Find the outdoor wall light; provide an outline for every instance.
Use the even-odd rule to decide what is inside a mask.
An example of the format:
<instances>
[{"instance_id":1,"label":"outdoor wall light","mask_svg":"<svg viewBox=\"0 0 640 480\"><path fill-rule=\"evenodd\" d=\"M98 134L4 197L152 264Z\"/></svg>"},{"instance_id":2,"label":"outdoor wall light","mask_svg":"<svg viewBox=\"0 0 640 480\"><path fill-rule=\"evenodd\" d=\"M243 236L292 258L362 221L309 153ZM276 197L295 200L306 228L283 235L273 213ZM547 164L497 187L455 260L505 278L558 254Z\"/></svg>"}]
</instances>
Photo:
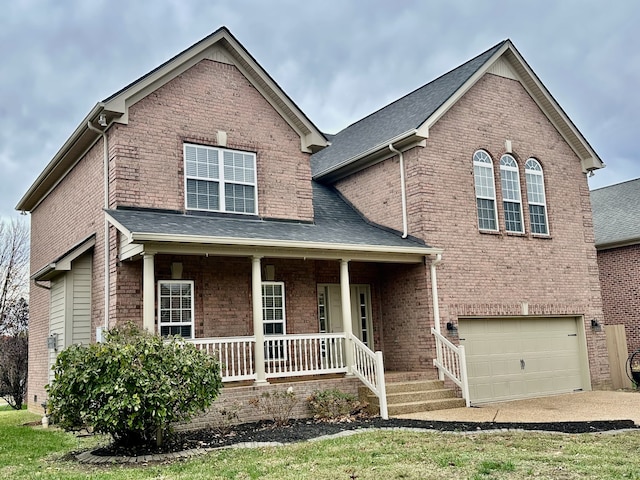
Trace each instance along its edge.
<instances>
[{"instance_id":1,"label":"outdoor wall light","mask_svg":"<svg viewBox=\"0 0 640 480\"><path fill-rule=\"evenodd\" d=\"M58 335L57 333L53 333L47 337L47 348L56 351L58 350L57 346L58 340Z\"/></svg>"},{"instance_id":2,"label":"outdoor wall light","mask_svg":"<svg viewBox=\"0 0 640 480\"><path fill-rule=\"evenodd\" d=\"M98 122L100 126L105 127L109 124L107 122L106 115L103 113L99 115L99 117Z\"/></svg>"},{"instance_id":3,"label":"outdoor wall light","mask_svg":"<svg viewBox=\"0 0 640 480\"><path fill-rule=\"evenodd\" d=\"M602 327L600 323L594 318L595 319L591 319L591 328L595 331L601 331L602 329Z\"/></svg>"},{"instance_id":4,"label":"outdoor wall light","mask_svg":"<svg viewBox=\"0 0 640 480\"><path fill-rule=\"evenodd\" d=\"M447 322L446 327L447 331L453 332L457 331L457 327L454 323L450 322Z\"/></svg>"}]
</instances>

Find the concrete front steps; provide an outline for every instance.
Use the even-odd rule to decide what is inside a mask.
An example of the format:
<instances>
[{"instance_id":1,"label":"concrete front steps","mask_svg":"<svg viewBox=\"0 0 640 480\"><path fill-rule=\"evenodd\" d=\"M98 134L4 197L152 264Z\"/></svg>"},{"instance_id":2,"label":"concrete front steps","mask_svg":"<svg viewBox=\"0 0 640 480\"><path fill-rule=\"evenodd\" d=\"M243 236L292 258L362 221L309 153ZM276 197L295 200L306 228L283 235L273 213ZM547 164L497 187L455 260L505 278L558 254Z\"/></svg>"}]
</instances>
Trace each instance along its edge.
<instances>
[{"instance_id":1,"label":"concrete front steps","mask_svg":"<svg viewBox=\"0 0 640 480\"><path fill-rule=\"evenodd\" d=\"M405 414L462 407L466 405L465 401L452 389L445 388L444 382L433 378L426 372L386 372L385 377L388 414L391 416ZM359 392L360 398L365 400L369 403L371 411L379 412L379 400L366 386L361 386Z\"/></svg>"}]
</instances>

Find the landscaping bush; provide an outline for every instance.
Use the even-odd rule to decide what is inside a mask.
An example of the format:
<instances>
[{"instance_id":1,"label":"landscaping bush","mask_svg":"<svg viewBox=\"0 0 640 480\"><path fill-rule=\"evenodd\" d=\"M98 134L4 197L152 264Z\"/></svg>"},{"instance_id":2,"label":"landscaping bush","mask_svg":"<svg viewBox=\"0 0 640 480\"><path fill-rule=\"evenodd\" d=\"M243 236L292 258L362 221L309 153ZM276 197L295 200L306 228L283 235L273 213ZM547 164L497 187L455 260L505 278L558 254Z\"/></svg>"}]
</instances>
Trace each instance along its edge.
<instances>
[{"instance_id":1,"label":"landscaping bush","mask_svg":"<svg viewBox=\"0 0 640 480\"><path fill-rule=\"evenodd\" d=\"M272 392L263 392L260 396L250 399L248 403L258 410L261 413L271 418L276 426L282 426L287 424L291 416L293 410L298 402L298 400L291 386L286 390L280 390Z\"/></svg>"},{"instance_id":2,"label":"landscaping bush","mask_svg":"<svg viewBox=\"0 0 640 480\"><path fill-rule=\"evenodd\" d=\"M306 399L314 418L324 420L333 420L362 415L367 404L361 402L352 394L342 392L337 389L330 389L322 391L316 391Z\"/></svg>"},{"instance_id":3,"label":"landscaping bush","mask_svg":"<svg viewBox=\"0 0 640 480\"><path fill-rule=\"evenodd\" d=\"M170 431L171 422L187 421L197 413L203 412L217 397L222 385L219 365L215 359L178 338L165 339L140 330L131 324L121 328L116 328L107 333L105 342L87 346L72 345L60 353L54 366L54 381L47 386L50 413L56 423L68 431L91 427L95 432L110 434L116 443L128 446L155 442L159 444Z\"/></svg>"}]
</instances>

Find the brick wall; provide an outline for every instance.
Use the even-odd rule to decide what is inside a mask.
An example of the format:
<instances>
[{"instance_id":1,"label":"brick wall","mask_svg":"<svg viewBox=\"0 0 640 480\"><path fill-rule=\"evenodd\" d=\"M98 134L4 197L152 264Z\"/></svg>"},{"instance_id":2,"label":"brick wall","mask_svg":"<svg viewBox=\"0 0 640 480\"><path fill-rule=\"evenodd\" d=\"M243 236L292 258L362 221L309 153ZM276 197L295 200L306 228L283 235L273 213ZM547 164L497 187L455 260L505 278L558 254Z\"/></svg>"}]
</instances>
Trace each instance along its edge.
<instances>
[{"instance_id":1,"label":"brick wall","mask_svg":"<svg viewBox=\"0 0 640 480\"><path fill-rule=\"evenodd\" d=\"M438 267L439 296L442 326L463 316L522 315L522 303L527 302L529 315L584 315L592 385L605 388L610 380L604 331L595 333L590 327L591 318L603 321L603 316L593 235L588 186L577 157L518 82L488 73L473 87L431 128L426 148L417 147L405 154L409 234L422 238L429 244L444 249L443 263ZM485 149L493 158L496 177L497 199L501 199L498 160L505 151L505 140L512 140L513 155L519 163L526 234L520 235L505 233L502 202L498 200L500 232L494 234L478 232L472 156L477 149ZM396 193L391 181L386 188L372 173L374 169L392 174L396 167L396 159L389 159L386 166L377 165L336 184L342 194L367 216L397 230L397 204L387 199ZM523 163L530 157L536 157L544 169L550 236L542 237L530 234ZM388 188L377 196L366 197L366 192L378 191Z\"/></svg>"},{"instance_id":2,"label":"brick wall","mask_svg":"<svg viewBox=\"0 0 640 480\"><path fill-rule=\"evenodd\" d=\"M306 400L313 392L331 389L337 389L343 392L358 396L358 387L363 384L355 377L348 378L328 378L321 380L316 380L280 383L275 383L265 386L226 387L222 389L221 394L206 413L193 419L189 424L180 425L175 429L184 430L214 427L221 425L220 411L225 410L232 411L237 414L238 420L232 423L239 423L252 422L260 420L272 420L267 415L261 412L249 403L253 399L260 397L264 393L273 394L287 391L290 386L297 399L290 418L306 418L312 416Z\"/></svg>"},{"instance_id":3,"label":"brick wall","mask_svg":"<svg viewBox=\"0 0 640 480\"><path fill-rule=\"evenodd\" d=\"M180 262L183 266L182 279L194 281L195 332L197 337L251 336L253 332L251 289L251 259L244 257L227 257L184 255L156 255L155 260L156 281L171 279L171 262ZM296 259L262 258L264 281L266 265L274 266L274 281L282 281L285 285L285 297L287 333L318 333L317 296L317 283L339 283L339 262ZM122 262L117 268L114 294L116 299L116 318L118 323L132 321L142 327L142 260ZM350 267L351 284L367 284L371 286L372 314L374 325L374 343L380 346L382 325L381 312L381 293L378 284L378 264L351 262Z\"/></svg>"},{"instance_id":4,"label":"brick wall","mask_svg":"<svg viewBox=\"0 0 640 480\"><path fill-rule=\"evenodd\" d=\"M383 268L381 289L382 293L382 316L384 320L382 326L382 334L384 345L384 353L385 369L393 371L432 371L435 346L434 339L430 331L433 326L433 320L431 303L430 286L425 277L426 273L425 268L421 263L414 265L385 265Z\"/></svg>"},{"instance_id":5,"label":"brick wall","mask_svg":"<svg viewBox=\"0 0 640 480\"><path fill-rule=\"evenodd\" d=\"M103 277L104 215L102 211L103 201L103 143L99 141L87 154L84 160L77 165L58 186L31 213L31 270L32 274L67 252L71 247L91 234L96 234L96 244L94 249L92 269L93 273L91 299L92 331L103 322L104 302ZM32 281L30 295L29 383L28 406L30 410L42 413L40 405L46 398L44 387L48 380L48 352L46 343L49 327L49 291L35 285Z\"/></svg>"},{"instance_id":6,"label":"brick wall","mask_svg":"<svg viewBox=\"0 0 640 480\"><path fill-rule=\"evenodd\" d=\"M311 179L308 155L301 152L300 137L259 93L235 66L208 60L202 61L129 108L129 125L114 125L113 159L111 176L114 186L112 196L114 204L180 210L184 209L183 143L190 142L215 146L217 130L227 132L227 148L256 152L257 156L258 202L259 214L264 217L311 221L313 217Z\"/></svg>"},{"instance_id":7,"label":"brick wall","mask_svg":"<svg viewBox=\"0 0 640 480\"><path fill-rule=\"evenodd\" d=\"M630 354L640 348L640 244L623 247L598 251L597 256L605 322L610 325L624 324L627 339L628 353Z\"/></svg>"}]
</instances>

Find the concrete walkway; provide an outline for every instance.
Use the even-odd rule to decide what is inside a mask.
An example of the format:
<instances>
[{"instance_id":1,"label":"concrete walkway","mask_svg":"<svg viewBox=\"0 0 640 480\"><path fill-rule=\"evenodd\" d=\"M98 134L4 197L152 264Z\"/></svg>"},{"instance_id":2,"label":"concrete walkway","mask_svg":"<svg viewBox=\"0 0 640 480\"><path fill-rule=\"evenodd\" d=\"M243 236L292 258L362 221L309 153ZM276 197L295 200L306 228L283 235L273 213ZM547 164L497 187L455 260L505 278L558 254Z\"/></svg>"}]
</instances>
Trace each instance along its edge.
<instances>
[{"instance_id":1,"label":"concrete walkway","mask_svg":"<svg viewBox=\"0 0 640 480\"><path fill-rule=\"evenodd\" d=\"M523 423L611 420L633 420L635 424L640 425L640 392L606 391L575 392L574 393L530 399L482 405L477 407L442 410L412 414L398 415L397 418L404 418L426 420L482 422L525 422Z\"/></svg>"}]
</instances>

